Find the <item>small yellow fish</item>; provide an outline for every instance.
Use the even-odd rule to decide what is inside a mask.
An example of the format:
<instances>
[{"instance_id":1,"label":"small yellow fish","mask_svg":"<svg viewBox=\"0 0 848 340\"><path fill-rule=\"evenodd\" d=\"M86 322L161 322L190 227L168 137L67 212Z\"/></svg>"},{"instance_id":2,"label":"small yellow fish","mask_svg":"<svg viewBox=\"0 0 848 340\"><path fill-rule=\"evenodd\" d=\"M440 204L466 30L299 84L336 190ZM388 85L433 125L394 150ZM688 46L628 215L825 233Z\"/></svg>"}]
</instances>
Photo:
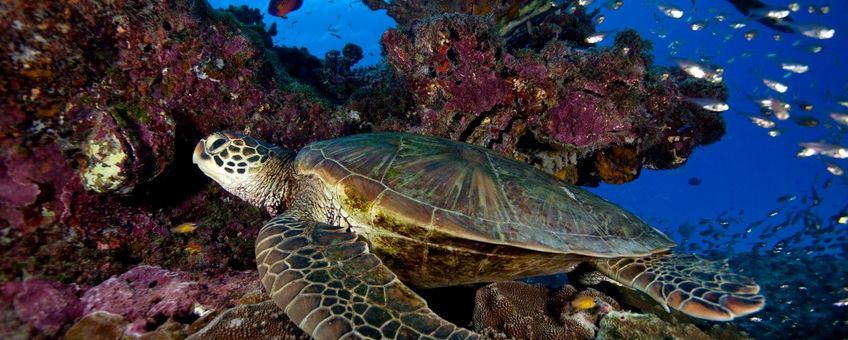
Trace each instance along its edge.
<instances>
[{"instance_id":1,"label":"small yellow fish","mask_svg":"<svg viewBox=\"0 0 848 340\"><path fill-rule=\"evenodd\" d=\"M187 222L178 225L170 229L172 233L190 233L197 229L200 226L196 223L192 222Z\"/></svg>"},{"instance_id":2,"label":"small yellow fish","mask_svg":"<svg viewBox=\"0 0 848 340\"><path fill-rule=\"evenodd\" d=\"M596 304L595 298L590 296L582 296L575 299L571 302L571 306L579 310L584 310L594 308Z\"/></svg>"}]
</instances>

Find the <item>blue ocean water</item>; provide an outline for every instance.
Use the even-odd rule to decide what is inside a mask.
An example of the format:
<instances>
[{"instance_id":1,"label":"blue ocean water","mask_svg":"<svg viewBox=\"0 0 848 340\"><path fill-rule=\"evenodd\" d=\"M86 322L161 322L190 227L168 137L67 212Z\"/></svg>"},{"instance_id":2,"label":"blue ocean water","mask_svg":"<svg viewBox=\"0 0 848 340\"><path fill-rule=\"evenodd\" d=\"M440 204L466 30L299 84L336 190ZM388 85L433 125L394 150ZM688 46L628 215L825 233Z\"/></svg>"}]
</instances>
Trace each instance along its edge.
<instances>
[{"instance_id":1,"label":"blue ocean water","mask_svg":"<svg viewBox=\"0 0 848 340\"><path fill-rule=\"evenodd\" d=\"M598 0L588 6L600 9L605 18L597 30L617 31L630 27L652 42L655 64L673 66L675 58L706 61L724 68L724 81L730 89L729 110L723 113L728 132L718 143L697 148L685 166L672 170L644 170L638 180L622 185L603 185L589 190L632 211L691 250L706 256L726 257L755 250L759 256L775 256L788 251L813 256L828 254L845 257L848 204L848 184L844 175L836 176L826 169L827 162L848 170L848 160L821 156L797 157L802 142L818 142L845 145L848 128L830 118L830 113L848 112L838 101L848 99L848 23L848 2L769 0L769 5L786 8L797 2L799 10L790 14L796 22L817 24L835 29L835 37L823 41L796 33L781 33L743 16L728 1L682 0L662 2L629 0L616 10L608 6L612 1ZM381 62L379 39L382 33L396 24L384 12L368 10L360 1L305 1L302 7L283 18L265 15L265 24L277 23L279 33L274 39L275 44L306 47L312 54L321 58L327 50L340 49L348 42L363 47L365 55L359 66ZM769 136L769 130L754 125L748 117L761 111L754 99L779 98L793 105L789 120L776 120L779 136ZM782 70L779 64L785 60L809 65L807 73L795 74ZM212 6L245 5L266 9L265 2L212 0ZM680 19L666 16L657 7L661 4L677 6L685 13ZM790 87L786 93L780 94L766 87L762 78L777 80ZM811 117L819 123L813 128L799 124L798 117ZM705 20L706 27L692 31L691 24ZM823 46L820 52L812 53L806 47L813 44ZM733 30L729 24L739 21L747 27ZM758 31L752 40L745 39L745 32ZM804 103L813 105L809 112L800 108ZM822 6L828 6L828 13L821 13ZM608 46L612 39L608 39L599 46ZM821 308L832 308L833 300Z\"/></svg>"}]
</instances>

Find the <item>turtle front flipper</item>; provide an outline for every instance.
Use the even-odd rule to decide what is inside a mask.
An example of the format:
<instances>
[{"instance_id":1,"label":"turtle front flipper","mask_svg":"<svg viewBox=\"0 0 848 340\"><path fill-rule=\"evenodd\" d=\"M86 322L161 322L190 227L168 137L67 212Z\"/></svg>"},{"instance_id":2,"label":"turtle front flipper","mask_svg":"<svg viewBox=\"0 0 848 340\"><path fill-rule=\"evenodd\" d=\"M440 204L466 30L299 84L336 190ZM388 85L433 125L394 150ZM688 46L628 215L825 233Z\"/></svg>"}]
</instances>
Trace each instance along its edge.
<instances>
[{"instance_id":1,"label":"turtle front flipper","mask_svg":"<svg viewBox=\"0 0 848 340\"><path fill-rule=\"evenodd\" d=\"M697 318L718 321L726 321L762 310L765 304L764 296L758 295L759 286L750 278L731 272L725 262L710 261L689 254L656 254L641 258L629 258L597 259L592 262L596 269L623 285L642 291L664 306L670 307Z\"/></svg>"},{"instance_id":2,"label":"turtle front flipper","mask_svg":"<svg viewBox=\"0 0 848 340\"><path fill-rule=\"evenodd\" d=\"M262 283L277 305L281 307L291 320L307 333L317 339L378 338L478 338L476 334L442 319L428 308L426 302L404 284L374 255L369 252L368 245L343 227L302 220L292 215L284 213L270 220L261 230L256 240L256 258Z\"/></svg>"}]
</instances>

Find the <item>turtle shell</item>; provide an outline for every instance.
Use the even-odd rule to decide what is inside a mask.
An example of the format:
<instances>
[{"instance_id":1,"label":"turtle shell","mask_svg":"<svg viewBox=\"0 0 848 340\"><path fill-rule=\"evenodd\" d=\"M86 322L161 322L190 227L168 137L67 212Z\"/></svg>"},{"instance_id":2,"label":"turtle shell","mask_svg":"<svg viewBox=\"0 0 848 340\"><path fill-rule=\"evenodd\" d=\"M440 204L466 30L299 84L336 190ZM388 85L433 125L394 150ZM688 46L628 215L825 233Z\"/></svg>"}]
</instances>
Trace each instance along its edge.
<instances>
[{"instance_id":1,"label":"turtle shell","mask_svg":"<svg viewBox=\"0 0 848 340\"><path fill-rule=\"evenodd\" d=\"M670 239L629 212L597 196L525 164L478 146L440 138L400 133L369 133L312 143L299 152L295 162L299 174L318 176L328 187L328 192L339 193L346 213L372 227L387 224L377 219L396 219L461 239L543 252L601 257L641 256L664 251L675 245Z\"/></svg>"}]
</instances>

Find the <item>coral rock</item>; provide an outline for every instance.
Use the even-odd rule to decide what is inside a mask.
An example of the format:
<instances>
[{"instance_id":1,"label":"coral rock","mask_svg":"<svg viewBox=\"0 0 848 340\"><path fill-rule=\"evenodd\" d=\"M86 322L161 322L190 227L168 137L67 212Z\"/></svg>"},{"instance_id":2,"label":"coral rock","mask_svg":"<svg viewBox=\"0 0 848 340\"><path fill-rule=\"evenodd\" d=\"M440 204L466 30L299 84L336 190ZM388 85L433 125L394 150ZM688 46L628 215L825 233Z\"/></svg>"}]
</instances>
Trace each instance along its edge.
<instances>
[{"instance_id":1,"label":"coral rock","mask_svg":"<svg viewBox=\"0 0 848 340\"><path fill-rule=\"evenodd\" d=\"M578 51L579 43L564 40L557 33L543 43L525 41L526 45L520 45L521 39L505 42L487 18L465 14L447 14L427 18L384 33L382 40L388 64L395 75L411 94L414 104L407 109L417 114L417 120L407 120L406 124L386 124L383 128L440 136L488 147L534 165L546 171L579 184L595 185L601 180L613 183L623 183L637 178L643 162L652 168L673 168L683 164L696 146L714 142L725 132L720 116L684 102L682 96L727 98L726 86L693 82L676 73L652 66L647 51L650 47L635 31L627 30L617 34L613 47ZM560 28L586 33L592 30L589 18L594 14L549 11L542 15L547 24L576 25Z\"/></svg>"},{"instance_id":2,"label":"coral rock","mask_svg":"<svg viewBox=\"0 0 848 340\"><path fill-rule=\"evenodd\" d=\"M86 189L99 193L115 192L127 195L139 185L153 180L166 169L173 159L174 151L173 147L175 131L174 120L163 111L156 113L148 113L139 108L129 109L121 106L112 108L113 112L85 109L73 114L77 120L74 124L91 124L91 128L81 146L85 160L80 170L81 182Z\"/></svg>"},{"instance_id":3,"label":"coral rock","mask_svg":"<svg viewBox=\"0 0 848 340\"><path fill-rule=\"evenodd\" d=\"M615 146L596 154L595 162L599 175L605 182L613 184L620 184L628 182L638 177L642 166L642 160L634 149L627 147L621 147Z\"/></svg>"},{"instance_id":4,"label":"coral rock","mask_svg":"<svg viewBox=\"0 0 848 340\"><path fill-rule=\"evenodd\" d=\"M241 305L227 310L218 315L201 329L189 337L189 339L252 339L267 338L291 340L311 338L300 330L272 300L267 300L261 303Z\"/></svg>"},{"instance_id":5,"label":"coral rock","mask_svg":"<svg viewBox=\"0 0 848 340\"><path fill-rule=\"evenodd\" d=\"M597 318L610 310L598 306L585 310L578 310L571 306L571 301L582 296L589 296L597 298L610 309L620 309L617 303L608 297L592 289L578 293L574 287L566 286L554 291L541 285L531 285L519 282L508 281L491 284L477 291L473 320L476 329L496 338L521 339L594 339Z\"/></svg>"},{"instance_id":6,"label":"coral rock","mask_svg":"<svg viewBox=\"0 0 848 340\"><path fill-rule=\"evenodd\" d=\"M85 292L81 299L84 305L84 312L105 311L123 316L131 322L127 334L141 335L147 329L160 324L169 319L191 319L198 304L208 308L222 308L241 293L255 285L255 276L234 277L232 282L218 282L209 279L195 280L188 273L168 271L157 267L141 265L119 276L111 278ZM254 285L247 284L243 280L250 280Z\"/></svg>"},{"instance_id":7,"label":"coral rock","mask_svg":"<svg viewBox=\"0 0 848 340\"><path fill-rule=\"evenodd\" d=\"M6 283L0 286L0 310L4 310L0 324L0 338L26 337L27 329L47 335L58 335L65 326L74 321L81 315L83 307L79 299L80 290L74 285L67 285L52 281L36 280L13 282Z\"/></svg>"},{"instance_id":8,"label":"coral rock","mask_svg":"<svg viewBox=\"0 0 848 340\"><path fill-rule=\"evenodd\" d=\"M552 2L539 0L521 1L486 0L482 1L428 1L424 2L412 0L386 1L377 0L365 0L364 3L373 10L386 9L388 15L396 20L399 24L406 25L416 20L420 20L445 13L466 13L481 16L489 16L493 18L502 32L506 32L536 15L553 7Z\"/></svg>"},{"instance_id":9,"label":"coral rock","mask_svg":"<svg viewBox=\"0 0 848 340\"><path fill-rule=\"evenodd\" d=\"M187 317L192 313L194 304L198 299L202 289L199 283L192 281L188 275L164 270L160 268L148 266L139 266L120 276L111 278L87 291L81 299L85 306L84 313L101 310L126 317L133 325L135 334L141 334L148 322L158 318L164 320L173 317Z\"/></svg>"},{"instance_id":10,"label":"coral rock","mask_svg":"<svg viewBox=\"0 0 848 340\"><path fill-rule=\"evenodd\" d=\"M702 340L713 339L692 324L672 324L664 321L652 314L642 314L626 312L620 312L614 311L606 315L600 322L600 328L597 338L603 340L625 339L632 340L640 340L663 339L671 338L675 339Z\"/></svg>"},{"instance_id":11,"label":"coral rock","mask_svg":"<svg viewBox=\"0 0 848 340\"><path fill-rule=\"evenodd\" d=\"M95 311L85 316L72 326L67 332L64 337L65 340L108 340L120 338L123 334L128 321L122 316L103 311Z\"/></svg>"}]
</instances>

